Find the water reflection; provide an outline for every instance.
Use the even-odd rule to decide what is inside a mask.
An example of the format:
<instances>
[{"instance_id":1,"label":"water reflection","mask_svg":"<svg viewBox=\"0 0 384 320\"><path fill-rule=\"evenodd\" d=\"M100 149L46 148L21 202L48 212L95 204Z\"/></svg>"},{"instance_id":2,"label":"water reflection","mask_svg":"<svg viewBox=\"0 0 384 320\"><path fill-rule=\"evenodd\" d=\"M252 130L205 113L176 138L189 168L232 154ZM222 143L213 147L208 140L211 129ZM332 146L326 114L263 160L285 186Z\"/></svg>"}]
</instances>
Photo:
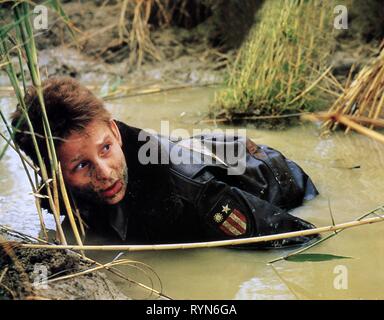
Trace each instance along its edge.
<instances>
[{"instance_id":1,"label":"water reflection","mask_svg":"<svg viewBox=\"0 0 384 320\"><path fill-rule=\"evenodd\" d=\"M40 231L40 224L35 206L31 188L23 167L16 152L8 147L6 154L0 162L0 223L10 226L16 230L26 233L32 236L38 236ZM12 103L13 100L8 98L0 98L0 105L2 109L6 111L8 116L14 107ZM44 214L47 227L53 229L55 225L52 215ZM4 140L0 137L0 150L2 150L5 144ZM5 132L5 126L1 121L0 128L1 132ZM34 176L32 171L30 171L31 176Z\"/></svg>"},{"instance_id":2,"label":"water reflection","mask_svg":"<svg viewBox=\"0 0 384 320\"><path fill-rule=\"evenodd\" d=\"M235 294L235 299L246 300L291 300L296 299L296 296L292 293L287 285L279 278L276 275L271 269L266 269L262 275L254 277L247 281L241 284L239 291Z\"/></svg>"},{"instance_id":3,"label":"water reflection","mask_svg":"<svg viewBox=\"0 0 384 320\"><path fill-rule=\"evenodd\" d=\"M384 224L375 224L346 231L310 251L349 256L354 259L316 263L279 262L276 266L278 275L268 266L267 262L288 252L287 250L273 251L241 251L225 249L211 249L184 251L129 253L124 256L149 264L158 273L163 283L165 292L173 298L200 299L317 299L330 298L334 299L349 298L383 298L384 273L382 273L384 257ZM329 205L337 223L349 221L383 204L384 158L384 145L357 134L338 133L326 139L319 139L316 127L309 125L303 125L283 131L265 131L247 127L247 134L258 143L263 143L280 150L288 157L298 162L312 178L320 191L320 196L297 209L293 213L319 226L330 225ZM192 128L207 128L206 124L195 124L207 110L207 105L212 101L214 90L210 88L201 88L130 98L107 104L114 117L134 126L160 130L160 120L170 120L171 129L183 128L192 132ZM39 231L39 223L27 180L16 155L10 149L0 164L0 222L26 233L37 235ZM339 264L345 265L349 272L349 285L347 290L334 289L333 282L336 275L333 269ZM110 261L117 254L96 252L91 255L101 261ZM2 108L11 111L10 98L2 98L1 103ZM53 228L53 218L47 214L48 227ZM125 283L119 283L124 290L129 290Z\"/></svg>"}]
</instances>

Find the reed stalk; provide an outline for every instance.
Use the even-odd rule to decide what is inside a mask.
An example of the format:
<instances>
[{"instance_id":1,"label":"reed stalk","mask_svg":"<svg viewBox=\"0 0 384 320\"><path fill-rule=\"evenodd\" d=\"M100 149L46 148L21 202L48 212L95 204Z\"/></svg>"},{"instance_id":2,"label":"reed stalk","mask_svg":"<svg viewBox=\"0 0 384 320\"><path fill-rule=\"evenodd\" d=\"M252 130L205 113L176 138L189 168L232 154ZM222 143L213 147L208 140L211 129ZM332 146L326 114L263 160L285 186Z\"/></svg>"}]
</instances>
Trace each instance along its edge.
<instances>
[{"instance_id":1,"label":"reed stalk","mask_svg":"<svg viewBox=\"0 0 384 320\"><path fill-rule=\"evenodd\" d=\"M3 38L0 45L0 52L2 56L7 62L6 66L6 70L10 80L19 102L23 111L24 117L28 122L30 132L33 139L33 143L39 160L39 167L44 169L45 165L40 154L39 147L34 134L34 130L32 124L29 120L23 98L17 80L15 71L9 57L5 44L5 39ZM25 168L25 161L16 143L14 143L13 147L19 156L31 185L31 187L35 196L35 202L37 209L41 226L43 232L47 238L47 234L43 218L39 201L40 201L36 196L38 193L36 189L36 185L32 181L28 169ZM14 139L14 132L11 132L10 126L8 125L4 116L2 114L2 117L10 134L10 139Z\"/></svg>"},{"instance_id":2,"label":"reed stalk","mask_svg":"<svg viewBox=\"0 0 384 320\"><path fill-rule=\"evenodd\" d=\"M67 244L66 238L61 225L60 218L60 199L63 199L65 206L77 244L82 245L81 239L76 224L74 216L69 203L69 198L65 188L64 183L60 174L53 136L50 128L49 121L45 107L43 93L41 77L38 65L38 60L32 25L30 19L31 12L29 1L17 1L13 7L14 21L10 24L0 28L0 52L2 60L2 65L7 73L19 104L23 117L20 121L26 121L29 130L23 134L30 134L37 158L39 168L40 184L36 174L34 183L27 169L25 160L14 140L15 132L18 128L19 122L14 129L7 124L5 117L1 114L4 121L10 137L6 141L14 141L11 145L19 155L31 186L35 199L40 222L44 234L47 234L41 210L40 197L47 197L56 224L57 236L62 244ZM50 170L49 174L41 153L39 143L28 113L29 106L25 105L24 96L27 87L23 67L24 59L27 64L32 84L36 90L38 99L41 109L44 133L43 138L47 148ZM21 91L14 67L10 57L10 51L16 50L20 69L22 74L21 78L23 87L23 92ZM63 14L58 0L47 1L52 4L56 10ZM47 196L40 195L41 188L39 184L45 188ZM7 43L11 43L15 46L9 50ZM10 34L16 30L16 38Z\"/></svg>"},{"instance_id":3,"label":"reed stalk","mask_svg":"<svg viewBox=\"0 0 384 320\"><path fill-rule=\"evenodd\" d=\"M384 216L377 216L377 217L356 221L356 220L348 222L311 229L297 231L270 235L246 238L235 239L192 243L167 244L151 245L102 245L104 246L90 245L79 246L71 245L59 245L25 244L20 244L20 246L25 248L58 249L83 250L114 251L153 251L174 250L185 249L208 248L252 244L303 236L314 235L329 232L333 232L346 229L369 224L372 224L384 221Z\"/></svg>"},{"instance_id":4,"label":"reed stalk","mask_svg":"<svg viewBox=\"0 0 384 320\"><path fill-rule=\"evenodd\" d=\"M34 184L30 173L27 167L27 163L28 164L33 168L35 167L29 163L29 162L23 155L17 144L15 143L12 147L18 155L21 161L24 170L26 174L32 190L35 197L35 205L37 209L38 214L41 228L44 235L47 240L48 236L46 228L44 221L39 197L37 196L38 192L36 188L37 184ZM0 109L0 116L2 119L5 125L10 136L10 137L14 137L14 133L8 124L6 119ZM7 145L11 145L11 144L2 134L0 134L7 141L8 141Z\"/></svg>"},{"instance_id":5,"label":"reed stalk","mask_svg":"<svg viewBox=\"0 0 384 320\"><path fill-rule=\"evenodd\" d=\"M154 293L159 296L163 296L169 299L169 297L165 295L160 291L153 289L153 282L149 275L145 271L144 267L149 269L155 275L161 285L161 280L155 271L148 265L144 263L132 260L126 259L122 259L120 260L115 260L105 264L99 264L95 267L90 268L79 272L51 279L46 282L49 284L60 281L66 280L85 275L105 269L107 270L113 268L117 266L128 266L136 268L145 273L145 274L151 282L151 286L148 286L141 283L135 282L135 284L144 289L149 291L151 295Z\"/></svg>"},{"instance_id":6,"label":"reed stalk","mask_svg":"<svg viewBox=\"0 0 384 320\"><path fill-rule=\"evenodd\" d=\"M111 267L110 263L103 264L88 257L84 256L77 252L73 251L73 254L77 255L83 259L104 269L122 279L129 282L129 283L134 284L150 292L150 294L154 294L160 297L171 300L173 299L171 297L153 288L147 286L141 283L126 276L123 272L118 269L113 265ZM16 230L14 230L6 226L0 224L0 231L6 232L6 233L20 238L24 241L28 242L35 241L49 245L50 243L46 240L28 235ZM159 280L161 282L158 276L154 270L153 272ZM0 239L0 244L7 241ZM145 265L150 269L152 270L151 266ZM141 263L137 261L133 261L131 262ZM113 260L116 261L121 261L119 260Z\"/></svg>"},{"instance_id":7,"label":"reed stalk","mask_svg":"<svg viewBox=\"0 0 384 320\"><path fill-rule=\"evenodd\" d=\"M3 138L7 145L8 144L17 154L18 150L17 146L12 143L13 140L11 138L7 138L4 134L0 132L0 137ZM29 167L36 172L37 172L41 171L31 162L31 160L26 157L21 153L20 152L19 156L22 157L23 161L27 164L28 164Z\"/></svg>"},{"instance_id":8,"label":"reed stalk","mask_svg":"<svg viewBox=\"0 0 384 320\"><path fill-rule=\"evenodd\" d=\"M279 261L284 260L295 255L302 253L312 248L337 235L344 230L339 230L311 244L310 245L281 257L275 259L268 262L268 264L272 264ZM377 215L378 211L382 213L384 213L384 206L381 206L369 212L362 215L355 220L359 221L371 215Z\"/></svg>"},{"instance_id":9,"label":"reed stalk","mask_svg":"<svg viewBox=\"0 0 384 320\"><path fill-rule=\"evenodd\" d=\"M60 188L65 206L70 223L73 232L77 243L81 246L83 245L82 242L77 226L72 209L64 181L64 179L62 173L60 163L58 166L58 171L57 173L60 186ZM84 256L83 252L82 253Z\"/></svg>"},{"instance_id":10,"label":"reed stalk","mask_svg":"<svg viewBox=\"0 0 384 320\"><path fill-rule=\"evenodd\" d=\"M348 128L352 129L362 134L378 141L384 143L384 135L371 129L357 123L359 122L373 126L384 127L384 119L379 119L364 117L343 115L342 113L338 112L333 112L331 113L313 114L303 115L302 118L308 120L312 121L316 121L321 120L326 122L323 123L333 123L342 124Z\"/></svg>"},{"instance_id":11,"label":"reed stalk","mask_svg":"<svg viewBox=\"0 0 384 320\"><path fill-rule=\"evenodd\" d=\"M336 121L332 121L328 119L322 124L322 135L326 134L338 128L339 124L344 124L346 133L353 129L370 136L381 141L380 135L371 132L375 129L376 123L380 123L383 119L384 93L384 55L383 43L379 46L378 55L371 64L367 65L358 73L352 82L352 68L348 78L347 85L343 93L333 104L328 111L330 113L336 113L340 115ZM357 119L372 119L372 122L364 121L368 131L348 121L350 116L354 116ZM340 122L339 119L344 120L344 123Z\"/></svg>"},{"instance_id":12,"label":"reed stalk","mask_svg":"<svg viewBox=\"0 0 384 320\"><path fill-rule=\"evenodd\" d=\"M54 179L56 175L55 171L57 167L57 162L52 134L50 130L49 123L45 108L41 85L41 80L38 66L37 55L32 28L28 14L29 8L29 4L25 2L22 2L17 5L13 9L16 19L21 22L17 26L20 37L21 44L24 50L28 67L32 81L32 83L36 89L40 105L42 109L43 117L44 135L47 146L48 153L51 170L51 175ZM41 171L42 180L46 185L46 189L50 206L54 216L59 238L62 243L67 243L64 233L61 226L60 215L57 210L58 206L57 185L53 184L53 193L47 181L49 179L47 169L41 155L40 149L37 142L32 124L29 119L27 109L29 107L24 104L22 94L19 92L17 96L20 98L19 102L22 107L23 113L28 123ZM18 90L18 83L15 75L13 75L14 80L13 83L15 90Z\"/></svg>"}]
</instances>

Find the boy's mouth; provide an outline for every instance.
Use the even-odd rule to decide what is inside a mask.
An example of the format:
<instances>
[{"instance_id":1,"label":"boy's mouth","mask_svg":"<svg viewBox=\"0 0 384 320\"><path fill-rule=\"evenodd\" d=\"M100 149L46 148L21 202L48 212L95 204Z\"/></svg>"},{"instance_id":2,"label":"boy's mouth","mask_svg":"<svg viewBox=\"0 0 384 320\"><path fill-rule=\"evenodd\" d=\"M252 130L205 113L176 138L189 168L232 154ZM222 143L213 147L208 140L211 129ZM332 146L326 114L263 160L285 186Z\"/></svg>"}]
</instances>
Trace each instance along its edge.
<instances>
[{"instance_id":1,"label":"boy's mouth","mask_svg":"<svg viewBox=\"0 0 384 320\"><path fill-rule=\"evenodd\" d=\"M102 196L106 198L110 198L114 196L119 192L120 192L123 187L121 180L118 180L112 185L106 189L105 189L101 192Z\"/></svg>"}]
</instances>

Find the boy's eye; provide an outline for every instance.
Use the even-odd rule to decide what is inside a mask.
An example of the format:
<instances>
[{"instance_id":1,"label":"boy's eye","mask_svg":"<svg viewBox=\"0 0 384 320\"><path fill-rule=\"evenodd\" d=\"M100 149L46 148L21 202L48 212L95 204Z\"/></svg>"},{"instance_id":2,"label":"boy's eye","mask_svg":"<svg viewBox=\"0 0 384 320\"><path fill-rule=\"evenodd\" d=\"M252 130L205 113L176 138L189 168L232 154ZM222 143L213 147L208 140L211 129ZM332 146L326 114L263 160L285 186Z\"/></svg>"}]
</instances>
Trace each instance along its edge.
<instances>
[{"instance_id":1,"label":"boy's eye","mask_svg":"<svg viewBox=\"0 0 384 320\"><path fill-rule=\"evenodd\" d=\"M105 146L104 144L103 151L109 151L111 147L111 144L106 144Z\"/></svg>"},{"instance_id":2,"label":"boy's eye","mask_svg":"<svg viewBox=\"0 0 384 320\"><path fill-rule=\"evenodd\" d=\"M88 164L87 162L83 162L79 163L75 168L75 172L77 170L81 170L85 168Z\"/></svg>"}]
</instances>

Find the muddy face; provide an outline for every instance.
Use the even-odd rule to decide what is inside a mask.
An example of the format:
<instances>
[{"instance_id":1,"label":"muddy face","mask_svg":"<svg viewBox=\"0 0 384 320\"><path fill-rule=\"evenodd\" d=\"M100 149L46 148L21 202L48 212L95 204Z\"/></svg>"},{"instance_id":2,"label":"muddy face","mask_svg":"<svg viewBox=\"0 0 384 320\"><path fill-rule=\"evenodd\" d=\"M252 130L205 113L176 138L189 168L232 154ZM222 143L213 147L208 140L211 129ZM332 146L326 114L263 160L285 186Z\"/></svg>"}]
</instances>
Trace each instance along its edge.
<instances>
[{"instance_id":1,"label":"muddy face","mask_svg":"<svg viewBox=\"0 0 384 320\"><path fill-rule=\"evenodd\" d=\"M58 157L61 163L64 179L67 185L75 195L82 200L113 205L118 203L123 199L127 189L128 176L128 172L124 154L122 150L122 142L119 130L115 122L111 120L109 123L94 120L84 130L72 133L58 149Z\"/></svg>"}]
</instances>

